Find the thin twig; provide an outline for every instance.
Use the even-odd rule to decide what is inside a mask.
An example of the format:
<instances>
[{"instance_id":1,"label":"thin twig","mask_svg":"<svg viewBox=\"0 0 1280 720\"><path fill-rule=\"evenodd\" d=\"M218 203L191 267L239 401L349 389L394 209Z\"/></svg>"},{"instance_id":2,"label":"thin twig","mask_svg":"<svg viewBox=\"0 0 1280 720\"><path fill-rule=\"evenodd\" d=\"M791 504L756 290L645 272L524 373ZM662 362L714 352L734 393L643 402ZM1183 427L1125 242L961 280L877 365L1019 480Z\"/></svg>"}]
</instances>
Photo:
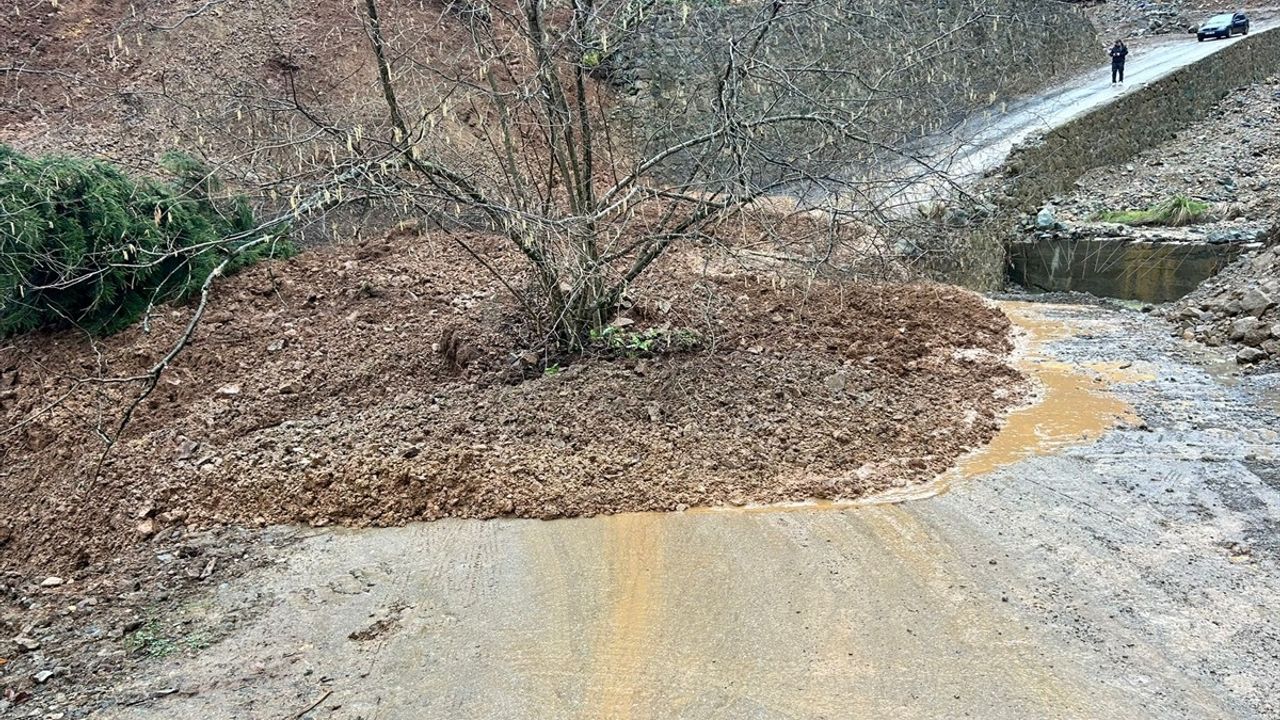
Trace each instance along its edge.
<instances>
[{"instance_id":1,"label":"thin twig","mask_svg":"<svg viewBox=\"0 0 1280 720\"><path fill-rule=\"evenodd\" d=\"M313 703L300 711L292 715L292 720L298 720L306 715L315 709L332 695L333 691L331 690L326 690L322 696Z\"/></svg>"}]
</instances>

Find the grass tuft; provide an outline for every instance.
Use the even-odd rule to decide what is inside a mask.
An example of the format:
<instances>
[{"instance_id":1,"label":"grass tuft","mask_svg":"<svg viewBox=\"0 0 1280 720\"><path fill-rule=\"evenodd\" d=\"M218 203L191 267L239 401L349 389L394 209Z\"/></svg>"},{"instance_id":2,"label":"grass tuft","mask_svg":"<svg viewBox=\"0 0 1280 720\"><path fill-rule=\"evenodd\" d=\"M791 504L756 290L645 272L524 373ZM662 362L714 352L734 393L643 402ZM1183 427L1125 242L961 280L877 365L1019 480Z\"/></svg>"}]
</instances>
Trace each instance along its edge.
<instances>
[{"instance_id":1,"label":"grass tuft","mask_svg":"<svg viewBox=\"0 0 1280 720\"><path fill-rule=\"evenodd\" d=\"M1210 207L1207 203L1183 196L1177 195L1144 210L1132 210L1104 211L1097 216L1098 220L1129 225L1154 225L1178 227L1194 224L1207 219Z\"/></svg>"}]
</instances>

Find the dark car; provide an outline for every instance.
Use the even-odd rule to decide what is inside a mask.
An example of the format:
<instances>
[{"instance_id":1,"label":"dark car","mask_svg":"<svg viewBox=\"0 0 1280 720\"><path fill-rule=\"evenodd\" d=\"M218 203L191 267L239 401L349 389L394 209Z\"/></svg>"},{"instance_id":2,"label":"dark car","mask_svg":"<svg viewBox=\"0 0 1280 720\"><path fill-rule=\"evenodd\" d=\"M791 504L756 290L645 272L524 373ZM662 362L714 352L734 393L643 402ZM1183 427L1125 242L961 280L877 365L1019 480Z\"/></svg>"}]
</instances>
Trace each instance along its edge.
<instances>
[{"instance_id":1,"label":"dark car","mask_svg":"<svg viewBox=\"0 0 1280 720\"><path fill-rule=\"evenodd\" d=\"M1214 16L1202 24L1197 31L1197 40L1202 42L1207 38L1228 38L1236 34L1247 34L1249 30L1249 20L1243 12L1221 14Z\"/></svg>"}]
</instances>

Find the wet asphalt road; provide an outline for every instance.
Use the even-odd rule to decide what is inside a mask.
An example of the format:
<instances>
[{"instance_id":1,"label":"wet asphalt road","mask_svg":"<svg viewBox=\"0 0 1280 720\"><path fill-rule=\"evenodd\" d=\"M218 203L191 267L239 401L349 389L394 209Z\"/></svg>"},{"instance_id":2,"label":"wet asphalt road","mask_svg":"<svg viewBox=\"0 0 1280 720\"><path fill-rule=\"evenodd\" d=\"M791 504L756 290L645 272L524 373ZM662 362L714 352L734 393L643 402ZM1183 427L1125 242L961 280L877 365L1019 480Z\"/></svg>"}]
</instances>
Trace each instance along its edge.
<instances>
[{"instance_id":1,"label":"wet asphalt road","mask_svg":"<svg viewBox=\"0 0 1280 720\"><path fill-rule=\"evenodd\" d=\"M1015 146L1085 114L1103 107L1125 94L1140 91L1148 84L1242 40L1245 36L1213 41L1197 42L1194 35L1172 35L1131 41L1124 84L1113 84L1105 49L1099 49L1099 66L1055 87L977 115L947 131L933 134L918 143L907 153L921 162L906 163L896 171L902 179L894 186L880 190L882 206L907 208L952 195L954 185L968 186L1004 163ZM1251 34L1274 31L1277 22L1256 20Z\"/></svg>"}]
</instances>

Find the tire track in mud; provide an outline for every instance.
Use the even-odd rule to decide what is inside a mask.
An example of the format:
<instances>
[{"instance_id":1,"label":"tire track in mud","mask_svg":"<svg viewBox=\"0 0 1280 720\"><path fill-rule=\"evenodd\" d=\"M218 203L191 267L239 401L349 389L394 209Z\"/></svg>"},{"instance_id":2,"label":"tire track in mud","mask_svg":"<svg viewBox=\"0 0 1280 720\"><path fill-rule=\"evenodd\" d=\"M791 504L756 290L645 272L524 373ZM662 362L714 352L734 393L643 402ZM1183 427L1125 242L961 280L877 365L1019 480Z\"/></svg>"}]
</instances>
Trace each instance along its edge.
<instances>
[{"instance_id":1,"label":"tire track in mud","mask_svg":"<svg viewBox=\"0 0 1280 720\"><path fill-rule=\"evenodd\" d=\"M642 682L647 676L653 659L654 630L662 624L659 592L664 570L664 530L660 514L621 514L606 519L604 550L609 589L606 593L609 611L599 627L599 635L594 641L594 669L588 686L586 718L609 718L624 720L645 716L634 713L638 697L646 692Z\"/></svg>"}]
</instances>

